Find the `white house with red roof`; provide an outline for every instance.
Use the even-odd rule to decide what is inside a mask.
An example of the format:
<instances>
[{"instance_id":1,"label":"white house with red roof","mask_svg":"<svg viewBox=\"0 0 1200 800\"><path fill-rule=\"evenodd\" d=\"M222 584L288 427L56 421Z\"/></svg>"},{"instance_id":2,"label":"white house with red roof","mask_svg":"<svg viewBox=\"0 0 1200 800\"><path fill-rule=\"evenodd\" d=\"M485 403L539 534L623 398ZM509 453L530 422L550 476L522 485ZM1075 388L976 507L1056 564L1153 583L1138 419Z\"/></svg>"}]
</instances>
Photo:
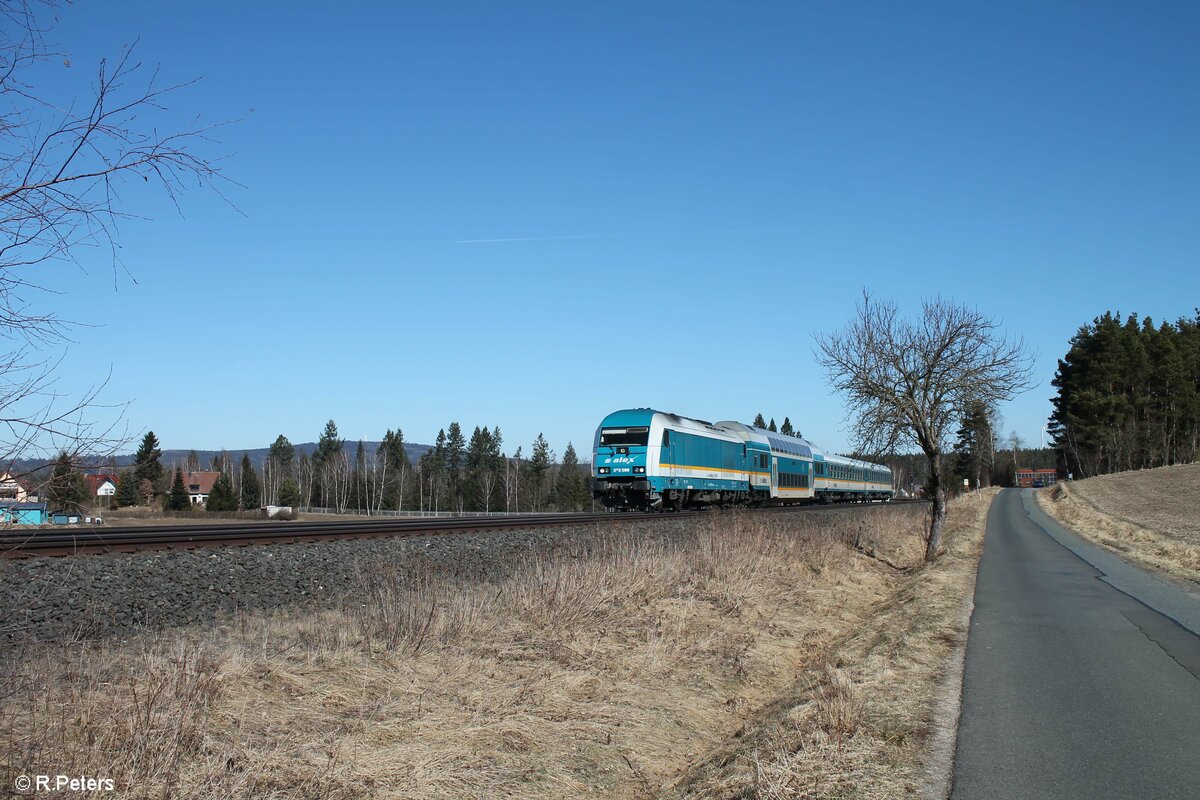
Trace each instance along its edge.
<instances>
[{"instance_id":1,"label":"white house with red roof","mask_svg":"<svg viewBox=\"0 0 1200 800\"><path fill-rule=\"evenodd\" d=\"M217 471L186 471L184 475L184 484L192 504L205 504L213 486L221 473Z\"/></svg>"},{"instance_id":2,"label":"white house with red roof","mask_svg":"<svg viewBox=\"0 0 1200 800\"><path fill-rule=\"evenodd\" d=\"M89 497L99 500L108 501L116 492L117 477L109 474L85 474L83 477L87 488Z\"/></svg>"}]
</instances>

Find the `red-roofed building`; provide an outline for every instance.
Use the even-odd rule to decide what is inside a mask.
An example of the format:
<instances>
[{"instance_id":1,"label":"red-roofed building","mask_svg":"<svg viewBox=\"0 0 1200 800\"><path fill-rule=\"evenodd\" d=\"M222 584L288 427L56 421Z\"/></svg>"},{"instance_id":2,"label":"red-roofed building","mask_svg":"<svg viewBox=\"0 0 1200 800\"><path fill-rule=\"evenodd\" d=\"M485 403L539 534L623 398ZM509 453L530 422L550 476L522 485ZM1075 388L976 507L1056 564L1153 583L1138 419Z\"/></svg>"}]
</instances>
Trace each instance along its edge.
<instances>
[{"instance_id":1,"label":"red-roofed building","mask_svg":"<svg viewBox=\"0 0 1200 800\"><path fill-rule=\"evenodd\" d=\"M83 478L90 498L95 498L98 504L105 504L111 502L110 498L116 493L117 476L105 474L85 474Z\"/></svg>"},{"instance_id":2,"label":"red-roofed building","mask_svg":"<svg viewBox=\"0 0 1200 800\"><path fill-rule=\"evenodd\" d=\"M184 484L192 504L205 504L214 484L220 475L219 471L189 471L184 474Z\"/></svg>"}]
</instances>

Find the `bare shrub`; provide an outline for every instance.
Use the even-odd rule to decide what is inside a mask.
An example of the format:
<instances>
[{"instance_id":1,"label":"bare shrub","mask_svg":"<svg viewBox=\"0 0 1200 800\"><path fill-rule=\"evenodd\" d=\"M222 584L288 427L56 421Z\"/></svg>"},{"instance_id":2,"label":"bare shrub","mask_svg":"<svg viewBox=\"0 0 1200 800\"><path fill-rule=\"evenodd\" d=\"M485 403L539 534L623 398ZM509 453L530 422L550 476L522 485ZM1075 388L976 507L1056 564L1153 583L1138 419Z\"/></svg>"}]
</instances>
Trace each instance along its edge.
<instances>
[{"instance_id":1,"label":"bare shrub","mask_svg":"<svg viewBox=\"0 0 1200 800\"><path fill-rule=\"evenodd\" d=\"M831 566L836 564L841 560L846 544L844 533L827 529L822 529L813 533L810 537L810 545L806 554L805 563L818 575L824 574Z\"/></svg>"},{"instance_id":2,"label":"bare shrub","mask_svg":"<svg viewBox=\"0 0 1200 800\"><path fill-rule=\"evenodd\" d=\"M821 728L834 739L836 748L841 749L845 739L854 735L859 727L863 704L850 677L846 672L827 664L825 678L816 697L816 712Z\"/></svg>"},{"instance_id":3,"label":"bare shrub","mask_svg":"<svg viewBox=\"0 0 1200 800\"><path fill-rule=\"evenodd\" d=\"M592 551L585 553L574 550L538 554L506 583L498 599L503 601L532 625L547 631L561 631L601 622L625 608L645 603L658 594L657 582L676 572L678 568L667 547L660 541L644 541L619 534L594 536Z\"/></svg>"},{"instance_id":4,"label":"bare shrub","mask_svg":"<svg viewBox=\"0 0 1200 800\"><path fill-rule=\"evenodd\" d=\"M465 638L478 638L483 635L488 604L485 592L476 587L462 585L433 573L426 567L419 568L415 577L393 567L364 571L361 588L353 593L354 601L344 605L341 613L352 622L362 644L370 651L379 645L388 650L399 650L416 657L427 644L442 646L459 642Z\"/></svg>"}]
</instances>

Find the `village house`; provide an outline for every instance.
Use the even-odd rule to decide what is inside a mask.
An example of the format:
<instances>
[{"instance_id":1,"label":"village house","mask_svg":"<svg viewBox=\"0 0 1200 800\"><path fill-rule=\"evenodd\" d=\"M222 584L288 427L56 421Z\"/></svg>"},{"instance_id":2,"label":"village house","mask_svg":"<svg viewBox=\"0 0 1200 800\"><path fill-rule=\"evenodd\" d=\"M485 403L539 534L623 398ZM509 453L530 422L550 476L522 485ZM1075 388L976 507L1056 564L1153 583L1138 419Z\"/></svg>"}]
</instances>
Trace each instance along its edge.
<instances>
[{"instance_id":1,"label":"village house","mask_svg":"<svg viewBox=\"0 0 1200 800\"><path fill-rule=\"evenodd\" d=\"M184 481L190 502L194 505L202 505L206 503L213 486L221 473L217 471L189 471L184 474Z\"/></svg>"},{"instance_id":2,"label":"village house","mask_svg":"<svg viewBox=\"0 0 1200 800\"><path fill-rule=\"evenodd\" d=\"M93 500L97 507L111 507L112 499L116 492L116 486L117 480L116 476L105 474L85 474L83 478L88 492L89 499Z\"/></svg>"},{"instance_id":3,"label":"village house","mask_svg":"<svg viewBox=\"0 0 1200 800\"><path fill-rule=\"evenodd\" d=\"M0 501L14 501L18 503L35 502L40 499L36 488L26 481L12 477L10 473L6 472L0 474Z\"/></svg>"}]
</instances>

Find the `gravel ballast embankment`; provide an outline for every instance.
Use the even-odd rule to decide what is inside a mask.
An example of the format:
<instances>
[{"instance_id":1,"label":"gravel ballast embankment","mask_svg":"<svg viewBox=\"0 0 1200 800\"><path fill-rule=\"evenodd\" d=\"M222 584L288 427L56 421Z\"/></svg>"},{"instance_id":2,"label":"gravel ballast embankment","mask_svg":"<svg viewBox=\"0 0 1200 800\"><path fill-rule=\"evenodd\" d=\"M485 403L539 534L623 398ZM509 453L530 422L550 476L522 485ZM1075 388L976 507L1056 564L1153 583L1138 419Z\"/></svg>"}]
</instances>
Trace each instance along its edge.
<instances>
[{"instance_id":1,"label":"gravel ballast embankment","mask_svg":"<svg viewBox=\"0 0 1200 800\"><path fill-rule=\"evenodd\" d=\"M7 610L0 631L4 639L98 638L133 634L143 629L208 624L229 619L234 613L333 606L362 587L364 572L388 570L449 572L454 575L496 579L534 553L571 543L577 547L600 530L594 525L478 533L195 549L0 561L0 606ZM686 529L685 521L666 519L620 525L619 529L670 537Z\"/></svg>"}]
</instances>

